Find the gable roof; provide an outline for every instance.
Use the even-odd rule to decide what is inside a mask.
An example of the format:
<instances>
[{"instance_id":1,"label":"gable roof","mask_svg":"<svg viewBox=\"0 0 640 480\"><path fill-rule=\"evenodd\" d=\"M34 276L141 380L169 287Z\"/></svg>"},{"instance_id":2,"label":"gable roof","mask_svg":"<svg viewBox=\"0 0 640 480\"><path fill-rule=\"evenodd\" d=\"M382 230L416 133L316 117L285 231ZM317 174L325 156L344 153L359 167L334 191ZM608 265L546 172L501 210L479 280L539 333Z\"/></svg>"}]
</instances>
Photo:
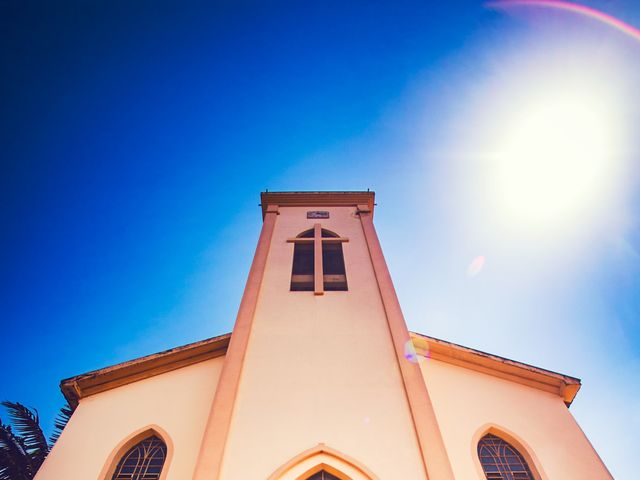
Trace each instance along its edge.
<instances>
[{"instance_id":1,"label":"gable roof","mask_svg":"<svg viewBox=\"0 0 640 480\"><path fill-rule=\"evenodd\" d=\"M232 335L228 333L220 336L210 338L128 361L72 377L61 381L60 387L63 394L73 408L77 407L79 399L153 376L224 355Z\"/></svg>"},{"instance_id":2,"label":"gable roof","mask_svg":"<svg viewBox=\"0 0 640 480\"><path fill-rule=\"evenodd\" d=\"M76 407L82 398L160 374L224 355L231 339L231 333L225 334L114 365L62 380L60 385L61 391L72 407ZM555 394L562 398L568 407L575 397L581 385L580 379L487 353L421 334L411 332L412 341L419 355L498 377Z\"/></svg>"},{"instance_id":3,"label":"gable roof","mask_svg":"<svg viewBox=\"0 0 640 480\"><path fill-rule=\"evenodd\" d=\"M581 386L581 379L541 368L446 341L417 333L411 332L414 347L418 355L437 360L494 376L552 393L562 397L567 407L571 404Z\"/></svg>"}]
</instances>

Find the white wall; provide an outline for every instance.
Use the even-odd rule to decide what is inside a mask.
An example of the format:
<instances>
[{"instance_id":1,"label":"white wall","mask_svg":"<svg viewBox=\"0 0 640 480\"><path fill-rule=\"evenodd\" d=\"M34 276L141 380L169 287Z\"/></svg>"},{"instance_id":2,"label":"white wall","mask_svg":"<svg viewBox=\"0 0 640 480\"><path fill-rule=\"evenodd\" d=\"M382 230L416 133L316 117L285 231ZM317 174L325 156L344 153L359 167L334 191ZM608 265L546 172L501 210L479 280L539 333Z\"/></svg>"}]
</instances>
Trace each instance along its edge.
<instances>
[{"instance_id":1,"label":"white wall","mask_svg":"<svg viewBox=\"0 0 640 480\"><path fill-rule=\"evenodd\" d=\"M559 396L506 380L428 358L421 366L456 479L468 480L479 479L484 480L476 454L478 436L485 427L493 425L503 429L512 434L525 446L532 458L540 467L540 472L542 480L605 480L611 478L595 452Z\"/></svg>"},{"instance_id":2,"label":"white wall","mask_svg":"<svg viewBox=\"0 0 640 480\"><path fill-rule=\"evenodd\" d=\"M134 432L149 425L157 425L169 435L174 448L168 465L167 480L186 480L191 478L199 450L202 436L221 369L223 357L218 357L94 395L82 399L63 433L37 475L35 480L105 480L99 477L106 461L117 445Z\"/></svg>"}]
</instances>

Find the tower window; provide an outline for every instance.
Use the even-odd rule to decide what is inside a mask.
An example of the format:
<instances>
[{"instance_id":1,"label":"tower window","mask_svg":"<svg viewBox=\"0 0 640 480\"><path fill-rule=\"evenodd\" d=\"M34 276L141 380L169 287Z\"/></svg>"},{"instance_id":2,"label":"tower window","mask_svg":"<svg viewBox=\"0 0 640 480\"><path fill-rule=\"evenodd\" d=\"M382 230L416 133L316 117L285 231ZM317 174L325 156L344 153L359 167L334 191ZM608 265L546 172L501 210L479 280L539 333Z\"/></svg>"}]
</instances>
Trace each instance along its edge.
<instances>
[{"instance_id":1,"label":"tower window","mask_svg":"<svg viewBox=\"0 0 640 480\"><path fill-rule=\"evenodd\" d=\"M294 244L294 253L290 291L313 291L320 296L325 291L348 291L342 243L349 240L321 227L318 223L314 228L301 233L297 237L287 240Z\"/></svg>"},{"instance_id":2,"label":"tower window","mask_svg":"<svg viewBox=\"0 0 640 480\"><path fill-rule=\"evenodd\" d=\"M346 274L343 253L341 243L323 243L322 248L323 277L324 289L328 291L347 291Z\"/></svg>"},{"instance_id":3,"label":"tower window","mask_svg":"<svg viewBox=\"0 0 640 480\"><path fill-rule=\"evenodd\" d=\"M165 443L157 436L153 435L136 444L123 455L118 464L112 477L112 480L159 480L166 457L167 449Z\"/></svg>"},{"instance_id":4,"label":"tower window","mask_svg":"<svg viewBox=\"0 0 640 480\"><path fill-rule=\"evenodd\" d=\"M522 455L510 444L501 438L491 434L487 434L482 438L478 444L478 455L487 480L535 480L528 465Z\"/></svg>"},{"instance_id":5,"label":"tower window","mask_svg":"<svg viewBox=\"0 0 640 480\"><path fill-rule=\"evenodd\" d=\"M294 245L294 256L291 283L291 291L314 291L314 243L299 243Z\"/></svg>"}]
</instances>

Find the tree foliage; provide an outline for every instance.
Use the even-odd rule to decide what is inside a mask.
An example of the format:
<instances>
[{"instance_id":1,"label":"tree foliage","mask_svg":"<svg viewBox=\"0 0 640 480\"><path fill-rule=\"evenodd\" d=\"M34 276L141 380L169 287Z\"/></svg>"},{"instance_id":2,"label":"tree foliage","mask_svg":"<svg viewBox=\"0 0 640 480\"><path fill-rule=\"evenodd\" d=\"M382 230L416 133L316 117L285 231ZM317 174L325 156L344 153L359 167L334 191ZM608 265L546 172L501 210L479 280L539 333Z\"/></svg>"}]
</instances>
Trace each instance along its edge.
<instances>
[{"instance_id":1,"label":"tree foliage","mask_svg":"<svg viewBox=\"0 0 640 480\"><path fill-rule=\"evenodd\" d=\"M0 403L6 408L9 422L5 423L0 418L0 480L29 480L33 478L63 430L73 411L68 404L62 407L55 420L54 431L48 441L41 427L37 410L29 408L17 402L4 401Z\"/></svg>"}]
</instances>

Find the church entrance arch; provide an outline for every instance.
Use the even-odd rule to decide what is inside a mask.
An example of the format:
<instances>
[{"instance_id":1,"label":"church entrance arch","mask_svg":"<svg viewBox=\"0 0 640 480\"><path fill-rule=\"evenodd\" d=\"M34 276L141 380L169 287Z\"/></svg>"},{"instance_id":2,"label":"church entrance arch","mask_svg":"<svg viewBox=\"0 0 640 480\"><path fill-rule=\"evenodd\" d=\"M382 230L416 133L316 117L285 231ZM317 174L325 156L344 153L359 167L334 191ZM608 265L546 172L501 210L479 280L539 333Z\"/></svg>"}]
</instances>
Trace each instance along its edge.
<instances>
[{"instance_id":1,"label":"church entrance arch","mask_svg":"<svg viewBox=\"0 0 640 480\"><path fill-rule=\"evenodd\" d=\"M322 471L328 479L336 478L340 480L379 480L379 478L366 467L354 459L337 451L323 444L318 444L317 446L307 450L292 458L269 476L267 480L305 480L322 478Z\"/></svg>"}]
</instances>

